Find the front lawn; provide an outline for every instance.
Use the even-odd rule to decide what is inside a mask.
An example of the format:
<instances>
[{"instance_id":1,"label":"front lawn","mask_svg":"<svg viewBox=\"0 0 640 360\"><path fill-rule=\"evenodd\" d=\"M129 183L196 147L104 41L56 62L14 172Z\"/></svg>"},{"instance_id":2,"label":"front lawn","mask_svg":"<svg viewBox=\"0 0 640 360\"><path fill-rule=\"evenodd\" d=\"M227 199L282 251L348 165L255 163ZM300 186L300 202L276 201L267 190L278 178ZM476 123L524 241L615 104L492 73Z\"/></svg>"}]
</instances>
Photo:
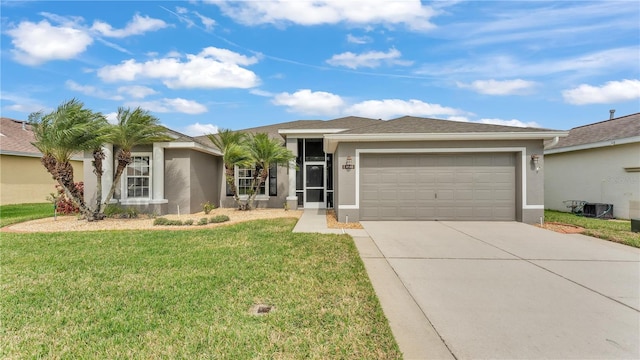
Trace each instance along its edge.
<instances>
[{"instance_id":1,"label":"front lawn","mask_svg":"<svg viewBox=\"0 0 640 360\"><path fill-rule=\"evenodd\" d=\"M351 238L345 235L302 234L290 232L296 219L273 219L255 221L212 229L172 231L116 231L18 234L3 232L1 241L0 336L2 358L138 358L311 359L346 358L371 359L400 359L400 353ZM256 316L250 311L258 304L272 306L271 312Z\"/></svg>"},{"instance_id":2,"label":"front lawn","mask_svg":"<svg viewBox=\"0 0 640 360\"><path fill-rule=\"evenodd\" d=\"M0 227L6 226L21 222L54 216L54 209L52 203L35 203L31 204L20 204L4 205L0 206Z\"/></svg>"},{"instance_id":3,"label":"front lawn","mask_svg":"<svg viewBox=\"0 0 640 360\"><path fill-rule=\"evenodd\" d=\"M579 226L585 229L583 234L603 239L617 242L636 247L640 247L640 233L634 233L630 231L631 226L630 221L618 220L609 220L585 217L570 213L551 210L545 210L545 222L555 222Z\"/></svg>"}]
</instances>

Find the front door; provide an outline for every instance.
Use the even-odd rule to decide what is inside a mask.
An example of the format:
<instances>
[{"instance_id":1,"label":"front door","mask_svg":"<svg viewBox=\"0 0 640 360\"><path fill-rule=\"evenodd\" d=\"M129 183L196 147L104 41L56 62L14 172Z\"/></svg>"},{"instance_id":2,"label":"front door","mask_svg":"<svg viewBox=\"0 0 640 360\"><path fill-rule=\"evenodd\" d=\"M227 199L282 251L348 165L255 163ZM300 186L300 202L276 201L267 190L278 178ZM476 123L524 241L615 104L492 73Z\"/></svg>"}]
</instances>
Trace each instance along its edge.
<instances>
[{"instance_id":1,"label":"front door","mask_svg":"<svg viewBox=\"0 0 640 360\"><path fill-rule=\"evenodd\" d=\"M326 207L325 196L325 162L305 162L304 179L305 186L304 207L307 208L320 208L322 209Z\"/></svg>"}]
</instances>

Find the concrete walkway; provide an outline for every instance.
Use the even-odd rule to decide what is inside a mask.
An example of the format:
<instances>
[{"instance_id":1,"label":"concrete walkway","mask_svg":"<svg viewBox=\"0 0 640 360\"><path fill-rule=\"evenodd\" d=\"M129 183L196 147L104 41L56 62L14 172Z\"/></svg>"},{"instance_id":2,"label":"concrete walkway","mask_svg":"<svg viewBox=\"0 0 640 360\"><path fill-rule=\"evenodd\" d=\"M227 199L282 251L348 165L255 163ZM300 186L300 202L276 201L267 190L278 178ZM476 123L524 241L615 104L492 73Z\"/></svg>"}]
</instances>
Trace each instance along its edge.
<instances>
[{"instance_id":1,"label":"concrete walkway","mask_svg":"<svg viewBox=\"0 0 640 360\"><path fill-rule=\"evenodd\" d=\"M454 359L454 357L446 346L414 299L369 235L365 229L328 229L326 219L326 211L322 209L305 209L303 214L294 228L292 232L315 233L348 234L352 236L364 265L395 338L405 359Z\"/></svg>"}]
</instances>

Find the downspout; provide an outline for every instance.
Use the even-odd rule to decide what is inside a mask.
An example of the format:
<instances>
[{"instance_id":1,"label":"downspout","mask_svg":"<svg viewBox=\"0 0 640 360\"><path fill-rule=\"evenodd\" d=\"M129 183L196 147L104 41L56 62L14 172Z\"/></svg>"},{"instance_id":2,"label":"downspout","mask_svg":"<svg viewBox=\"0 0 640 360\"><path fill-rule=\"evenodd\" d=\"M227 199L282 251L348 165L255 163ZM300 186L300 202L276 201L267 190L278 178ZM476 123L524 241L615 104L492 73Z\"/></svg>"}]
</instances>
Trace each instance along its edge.
<instances>
[{"instance_id":1,"label":"downspout","mask_svg":"<svg viewBox=\"0 0 640 360\"><path fill-rule=\"evenodd\" d=\"M559 141L559 136L555 136L551 142L552 143L550 143L544 147L544 151L545 150L556 145Z\"/></svg>"}]
</instances>

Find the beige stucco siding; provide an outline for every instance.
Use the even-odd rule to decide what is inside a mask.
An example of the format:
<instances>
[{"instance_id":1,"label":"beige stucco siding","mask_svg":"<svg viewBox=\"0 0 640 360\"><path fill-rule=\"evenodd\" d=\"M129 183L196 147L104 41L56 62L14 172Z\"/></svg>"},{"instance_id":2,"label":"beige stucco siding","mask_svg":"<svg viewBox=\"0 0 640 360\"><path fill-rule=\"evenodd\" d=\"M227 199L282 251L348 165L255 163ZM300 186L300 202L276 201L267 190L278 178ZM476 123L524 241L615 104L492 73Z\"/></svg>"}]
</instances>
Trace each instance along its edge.
<instances>
[{"instance_id":1,"label":"beige stucco siding","mask_svg":"<svg viewBox=\"0 0 640 360\"><path fill-rule=\"evenodd\" d=\"M640 172L633 172L625 171L625 167L640 167L640 143L633 143L592 149L559 153L545 155L544 163L545 173L545 204L547 208L562 211L570 211L562 201L571 200L587 201L593 203L599 203L614 204L614 216L618 218L640 218Z\"/></svg>"},{"instance_id":2,"label":"beige stucco siding","mask_svg":"<svg viewBox=\"0 0 640 360\"><path fill-rule=\"evenodd\" d=\"M358 220L359 214L359 204L356 203L357 185L356 169L349 170L341 168L348 156L352 156L358 168L358 153L381 151L386 152L397 150L407 152L415 149L416 153L471 153L485 151L489 148L491 152L510 152L515 154L516 188L516 220L528 223L538 222L544 211L544 184L543 169L536 170L529 160L532 154L542 155L543 147L543 140L529 140L525 141L436 141L414 142L374 142L340 143L335 152L335 165L337 169L336 186L337 192L335 202L339 220L343 222L348 214L350 221Z\"/></svg>"},{"instance_id":3,"label":"beige stucco siding","mask_svg":"<svg viewBox=\"0 0 640 360\"><path fill-rule=\"evenodd\" d=\"M0 204L39 203L47 202L46 197L51 193L55 192L55 186L57 183L46 170L40 161L40 157L34 157L7 155L0 155ZM74 169L74 181L79 182L84 180L83 171L83 162L72 160L71 163Z\"/></svg>"}]
</instances>

